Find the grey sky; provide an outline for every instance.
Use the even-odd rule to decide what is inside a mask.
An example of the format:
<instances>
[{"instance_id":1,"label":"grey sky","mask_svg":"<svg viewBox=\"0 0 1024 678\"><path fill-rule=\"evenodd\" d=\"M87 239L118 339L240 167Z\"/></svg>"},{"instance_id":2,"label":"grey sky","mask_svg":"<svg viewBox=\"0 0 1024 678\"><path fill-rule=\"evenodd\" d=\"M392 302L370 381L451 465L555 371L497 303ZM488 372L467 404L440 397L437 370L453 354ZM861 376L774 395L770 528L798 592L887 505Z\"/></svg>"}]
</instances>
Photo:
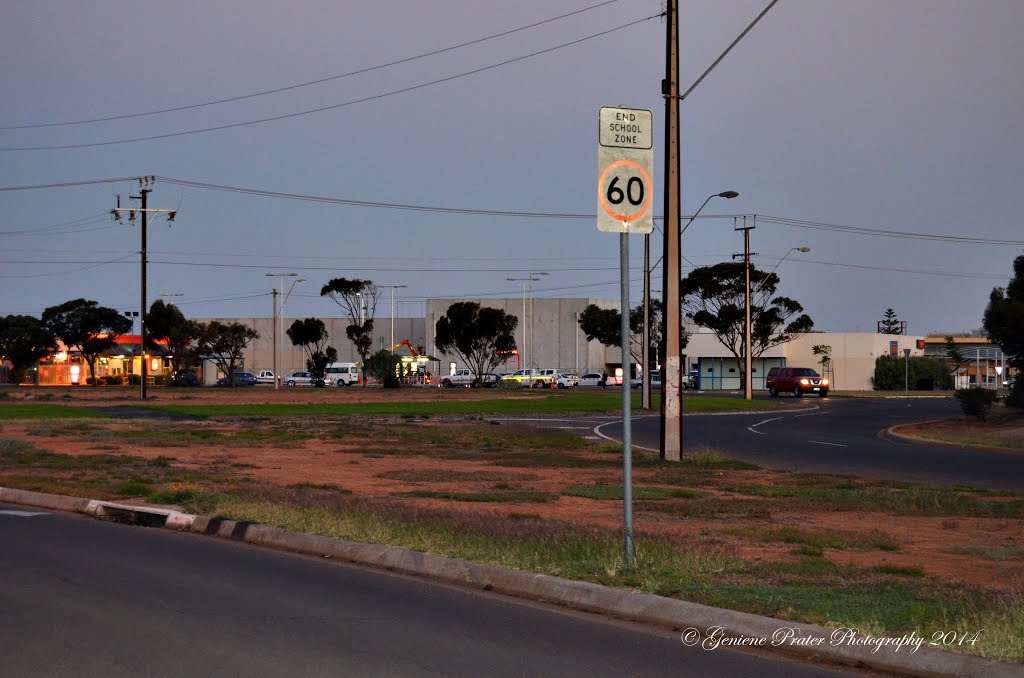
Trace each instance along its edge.
<instances>
[{"instance_id":1,"label":"grey sky","mask_svg":"<svg viewBox=\"0 0 1024 678\"><path fill-rule=\"evenodd\" d=\"M709 203L705 214L754 214L898 231L1024 241L1019 215L1024 211L1024 47L1017 34L1024 21L1024 4L1013 0L782 0L682 106L684 213L696 209L707 195L734 188L740 198ZM660 214L664 24L655 19L573 46L435 86L286 120L154 141L60 150L0 151L0 187L147 174L290 193L393 203L531 212L594 213L596 190L596 116L602 104L653 110ZM77 120L168 108L277 88L414 56L598 4L598 0L494 2L438 1L377 3L297 2L9 2L0 32L0 126ZM593 220L501 218L350 207L242 195L157 183L149 205L181 209L172 229L161 221L150 227L149 301L168 292L190 317L270 315L271 271L295 271L308 279L289 300L288 315L336 316L338 308L317 294L331 276L366 277L380 284L400 284L398 314L420 316L424 297L520 294L506 278L549 270L536 295L618 298L618 237L597 232ZM782 292L802 302L820 330L870 330L888 306L916 333L976 327L992 286L1005 284L1021 245L996 246L874 237L759 222L751 240L760 267L772 268L791 247L810 246L811 254L791 254L781 266ZM102 214L133 191L124 183L0 194L0 313L40 313L44 307L82 295L121 309L138 307L138 228L102 219L45 231L44 227ZM443 78L558 45L660 13L657 0L621 0L560 21L441 55L289 92L175 113L85 125L0 131L0 148L94 143L216 126L334 105ZM767 0L683 0L681 13L683 87L693 81L767 4ZM700 219L684 235L684 255L701 266L729 258L743 244L730 219ZM639 298L642 237L631 239L635 299ZM122 257L126 263L90 264Z\"/></svg>"}]
</instances>

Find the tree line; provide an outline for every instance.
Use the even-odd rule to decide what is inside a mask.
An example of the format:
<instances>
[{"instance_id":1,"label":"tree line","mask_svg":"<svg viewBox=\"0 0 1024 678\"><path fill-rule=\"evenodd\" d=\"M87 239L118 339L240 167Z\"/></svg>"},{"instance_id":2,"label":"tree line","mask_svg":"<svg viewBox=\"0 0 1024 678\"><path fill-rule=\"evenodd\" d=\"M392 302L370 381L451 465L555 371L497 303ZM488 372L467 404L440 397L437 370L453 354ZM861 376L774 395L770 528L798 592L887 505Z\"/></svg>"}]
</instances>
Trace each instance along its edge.
<instances>
[{"instance_id":1,"label":"tree line","mask_svg":"<svg viewBox=\"0 0 1024 678\"><path fill-rule=\"evenodd\" d=\"M796 300L776 294L780 276L751 267L751 342L745 345L745 263L725 262L695 269L681 280L682 311L696 324L710 330L742 366L748 351L754 359L767 350L813 329L813 322ZM131 321L113 309L101 306L95 301L79 298L45 309L41 317L9 315L0 319L0 355L17 375L54 352L59 339L67 349L79 351L88 367L91 380L95 384L95 365L100 356L114 348L116 336L131 330ZM187 373L204 358L213 361L234 385L234 375L247 345L259 336L255 329L241 323L201 322L187 319L177 306L158 300L151 305L147 319L147 351L165 345L175 375ZM503 355L517 348L513 334L520 320L514 315L473 302L457 302L434 325L436 350L460 357L480 378L503 361ZM388 349L371 355L374 318L381 291L372 280L333 278L321 287L321 296L333 300L348 318L346 333L360 357L365 373L389 385L397 385L402 368L400 359ZM993 288L984 316L984 327L989 337L1002 348L1011 366L1020 371L1024 363L1024 255L1014 260L1014 275L1007 287ZM308 372L321 384L326 367L338 357L322 319L308 318L294 321L286 332L293 345L303 348ZM620 311L588 305L577 322L588 338L609 346L620 346ZM651 303L649 369L664 361L663 313L659 301ZM630 310L630 350L635 362L641 362L641 338L644 321L642 305ZM884 332L898 333L902 329L894 311L888 308L882 323ZM816 350L824 367L831 357ZM1014 396L1024 398L1019 379ZM683 334L681 346L685 348L688 338Z\"/></svg>"}]
</instances>

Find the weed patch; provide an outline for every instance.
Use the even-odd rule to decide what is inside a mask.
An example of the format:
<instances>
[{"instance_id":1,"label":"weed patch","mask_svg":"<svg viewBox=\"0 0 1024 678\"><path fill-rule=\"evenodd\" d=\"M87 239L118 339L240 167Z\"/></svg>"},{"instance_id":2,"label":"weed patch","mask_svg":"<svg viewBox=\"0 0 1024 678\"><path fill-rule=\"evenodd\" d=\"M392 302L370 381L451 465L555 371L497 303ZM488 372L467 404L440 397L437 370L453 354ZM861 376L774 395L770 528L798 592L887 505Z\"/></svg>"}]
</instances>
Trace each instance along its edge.
<instances>
[{"instance_id":1,"label":"weed patch","mask_svg":"<svg viewBox=\"0 0 1024 678\"><path fill-rule=\"evenodd\" d=\"M565 488L561 493L566 496L580 497L597 500L623 500L624 492L622 485L572 485ZM702 493L692 490L679 488L651 487L638 486L633 488L633 498L637 500L659 501L669 499L690 499L700 497Z\"/></svg>"},{"instance_id":2,"label":"weed patch","mask_svg":"<svg viewBox=\"0 0 1024 678\"><path fill-rule=\"evenodd\" d=\"M544 503L558 499L554 494L532 490L504 490L493 492L453 492L417 490L411 491L394 493L390 496L406 498L423 498L470 502L497 503Z\"/></svg>"}]
</instances>

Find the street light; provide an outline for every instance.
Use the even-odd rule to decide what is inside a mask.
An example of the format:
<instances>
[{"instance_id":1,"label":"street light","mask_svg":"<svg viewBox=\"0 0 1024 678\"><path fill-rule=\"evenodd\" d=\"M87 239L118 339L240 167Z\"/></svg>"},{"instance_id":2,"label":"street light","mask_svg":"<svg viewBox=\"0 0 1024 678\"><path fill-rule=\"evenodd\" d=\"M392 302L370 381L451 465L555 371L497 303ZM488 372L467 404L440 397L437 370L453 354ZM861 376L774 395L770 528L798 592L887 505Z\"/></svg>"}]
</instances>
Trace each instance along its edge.
<instances>
[{"instance_id":1,"label":"street light","mask_svg":"<svg viewBox=\"0 0 1024 678\"><path fill-rule=\"evenodd\" d=\"M297 273L291 272L289 273L265 273L266 277L280 277L280 292L274 290L275 301L274 305L274 328L273 357L275 376L275 389L279 389L283 375L284 351L283 339L284 331L283 327L285 302L296 284L305 280L298 277ZM297 278L292 283L286 296L284 290L284 281L285 277ZM281 298L279 305L275 302L279 293ZM280 355L280 363L278 358Z\"/></svg>"},{"instance_id":2,"label":"street light","mask_svg":"<svg viewBox=\"0 0 1024 678\"><path fill-rule=\"evenodd\" d=\"M689 219L680 231L680 238L685 231L689 226L697 217L710 200L716 197L728 199L738 198L739 194L737 191L729 190L720 193L709 195L701 206ZM680 271L681 269L681 259L680 261Z\"/></svg>"},{"instance_id":3,"label":"street light","mask_svg":"<svg viewBox=\"0 0 1024 678\"><path fill-rule=\"evenodd\" d=\"M650 382L647 367L650 359L647 355L649 340L650 305L649 270L645 276L644 307L644 346L642 347L644 364L643 383L642 390L649 394ZM739 196L739 191L727 190L719 193L709 195L701 205L681 228L679 234L678 260L676 264L676 271L682 271L682 256L681 236L713 198L733 199ZM682 374L669 375L669 363L666 353L665 369L666 373L662 383L662 397L664 402L668 399L681 401L681 391L669 391L668 383L682 384ZM666 336L666 349L670 346L679 347L679 366L675 368L684 372L688 369L682 363L682 355L683 317L681 312L678 312L678 328L672 328L677 333L674 338ZM663 421L663 427L668 426L676 429L679 441L681 438L681 418L667 423ZM663 303L663 317L666 319L672 316L668 311L667 303ZM666 323L665 334L671 334ZM643 398L645 402L649 401L649 395ZM680 407L669 409L679 412Z\"/></svg>"},{"instance_id":4,"label":"street light","mask_svg":"<svg viewBox=\"0 0 1024 678\"><path fill-rule=\"evenodd\" d=\"M532 366L527 361L527 355L532 359L532 353L528 350L533 341L533 328L532 317L530 324L530 341L528 345L527 340L527 290L529 290L530 306L530 317L533 313L533 290L532 283L540 280L540 276L548 276L549 272L529 272L528 277L524 278L507 278L508 281L517 282L521 283L523 288L523 310L522 327L523 341L522 362L523 366Z\"/></svg>"},{"instance_id":5,"label":"street light","mask_svg":"<svg viewBox=\"0 0 1024 678\"><path fill-rule=\"evenodd\" d=\"M391 292L391 350L394 350L395 342L394 324L395 318L395 309L394 290L397 289L407 288L408 286L404 284L399 285L381 285L378 287L390 288Z\"/></svg>"},{"instance_id":6,"label":"street light","mask_svg":"<svg viewBox=\"0 0 1024 678\"><path fill-rule=\"evenodd\" d=\"M770 276L776 271L781 264L791 253L796 252L807 253L811 252L811 248L804 246L790 248L787 252L775 265L769 273L753 291L751 294L756 294L767 281Z\"/></svg>"}]
</instances>

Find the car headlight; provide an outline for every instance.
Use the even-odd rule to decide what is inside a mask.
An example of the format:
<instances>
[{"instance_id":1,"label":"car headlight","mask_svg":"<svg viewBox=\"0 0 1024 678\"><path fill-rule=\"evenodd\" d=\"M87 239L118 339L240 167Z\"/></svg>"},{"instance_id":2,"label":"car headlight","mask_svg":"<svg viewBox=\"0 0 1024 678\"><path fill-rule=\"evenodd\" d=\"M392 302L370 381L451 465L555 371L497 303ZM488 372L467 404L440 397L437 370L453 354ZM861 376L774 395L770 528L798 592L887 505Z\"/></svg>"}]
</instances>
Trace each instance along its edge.
<instances>
[{"instance_id":1,"label":"car headlight","mask_svg":"<svg viewBox=\"0 0 1024 678\"><path fill-rule=\"evenodd\" d=\"M805 378L801 379L800 380L800 384L803 385L809 385L809 380Z\"/></svg>"},{"instance_id":2,"label":"car headlight","mask_svg":"<svg viewBox=\"0 0 1024 678\"><path fill-rule=\"evenodd\" d=\"M827 379L823 379L822 378L821 383L824 386L828 386L829 382L829 380Z\"/></svg>"}]
</instances>

